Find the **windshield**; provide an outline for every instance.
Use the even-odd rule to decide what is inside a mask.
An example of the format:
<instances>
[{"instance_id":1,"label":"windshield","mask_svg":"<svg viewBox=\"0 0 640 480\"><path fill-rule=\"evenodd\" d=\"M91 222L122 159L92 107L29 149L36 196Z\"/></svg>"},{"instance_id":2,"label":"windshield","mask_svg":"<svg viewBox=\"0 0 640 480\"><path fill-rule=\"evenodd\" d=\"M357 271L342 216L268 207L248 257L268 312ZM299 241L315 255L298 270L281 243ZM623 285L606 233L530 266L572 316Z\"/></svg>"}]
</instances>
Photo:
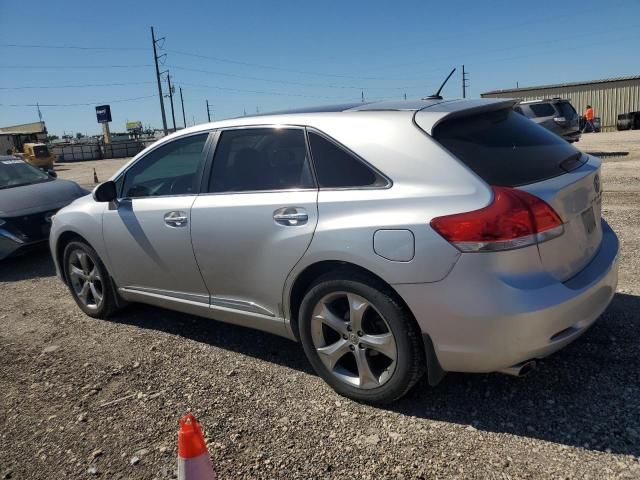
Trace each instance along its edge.
<instances>
[{"instance_id":1,"label":"windshield","mask_svg":"<svg viewBox=\"0 0 640 480\"><path fill-rule=\"evenodd\" d=\"M48 175L36 168L19 159L0 159L0 189L43 182L51 179Z\"/></svg>"}]
</instances>

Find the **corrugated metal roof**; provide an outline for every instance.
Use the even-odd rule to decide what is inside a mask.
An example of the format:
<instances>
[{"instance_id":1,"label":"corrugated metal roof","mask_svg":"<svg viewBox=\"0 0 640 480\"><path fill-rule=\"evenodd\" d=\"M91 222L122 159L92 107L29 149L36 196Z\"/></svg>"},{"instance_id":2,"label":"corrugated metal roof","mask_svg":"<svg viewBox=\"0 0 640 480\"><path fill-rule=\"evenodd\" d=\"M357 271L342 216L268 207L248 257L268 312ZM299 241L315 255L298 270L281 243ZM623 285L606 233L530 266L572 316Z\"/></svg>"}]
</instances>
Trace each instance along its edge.
<instances>
[{"instance_id":1,"label":"corrugated metal roof","mask_svg":"<svg viewBox=\"0 0 640 480\"><path fill-rule=\"evenodd\" d=\"M46 133L45 123L41 121L37 122L30 123L11 126L0 128L0 134L31 134Z\"/></svg>"},{"instance_id":2,"label":"corrugated metal roof","mask_svg":"<svg viewBox=\"0 0 640 480\"><path fill-rule=\"evenodd\" d=\"M482 93L481 95L485 95L505 93L513 93L524 92L534 90L554 89L559 88L606 83L634 80L640 80L640 75L629 76L613 77L605 79L586 81L565 83L534 86L511 89L494 90L492 91Z\"/></svg>"}]
</instances>

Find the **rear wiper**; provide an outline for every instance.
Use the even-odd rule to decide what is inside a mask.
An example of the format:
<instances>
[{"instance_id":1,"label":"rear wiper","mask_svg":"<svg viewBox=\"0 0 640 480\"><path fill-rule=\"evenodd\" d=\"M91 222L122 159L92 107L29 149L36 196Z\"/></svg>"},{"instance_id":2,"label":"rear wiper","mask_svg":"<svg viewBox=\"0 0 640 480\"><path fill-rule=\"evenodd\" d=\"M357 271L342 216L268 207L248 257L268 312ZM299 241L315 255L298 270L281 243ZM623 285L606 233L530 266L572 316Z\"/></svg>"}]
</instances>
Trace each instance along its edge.
<instances>
[{"instance_id":1,"label":"rear wiper","mask_svg":"<svg viewBox=\"0 0 640 480\"><path fill-rule=\"evenodd\" d=\"M575 153L577 154L572 155L559 164L560 168L566 172L570 172L580 167L586 163L586 156L579 152Z\"/></svg>"}]
</instances>

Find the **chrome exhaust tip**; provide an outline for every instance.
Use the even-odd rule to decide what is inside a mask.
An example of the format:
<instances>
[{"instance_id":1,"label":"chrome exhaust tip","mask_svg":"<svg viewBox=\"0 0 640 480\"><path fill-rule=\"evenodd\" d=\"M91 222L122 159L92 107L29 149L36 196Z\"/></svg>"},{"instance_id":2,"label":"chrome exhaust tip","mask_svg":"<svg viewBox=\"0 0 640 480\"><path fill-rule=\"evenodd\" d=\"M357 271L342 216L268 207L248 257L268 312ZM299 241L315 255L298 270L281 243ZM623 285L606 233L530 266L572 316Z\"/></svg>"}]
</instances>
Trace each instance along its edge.
<instances>
[{"instance_id":1,"label":"chrome exhaust tip","mask_svg":"<svg viewBox=\"0 0 640 480\"><path fill-rule=\"evenodd\" d=\"M518 377L522 377L525 376L535 369L537 365L536 360L528 360L512 366L505 369L499 370L499 372L505 374Z\"/></svg>"}]
</instances>

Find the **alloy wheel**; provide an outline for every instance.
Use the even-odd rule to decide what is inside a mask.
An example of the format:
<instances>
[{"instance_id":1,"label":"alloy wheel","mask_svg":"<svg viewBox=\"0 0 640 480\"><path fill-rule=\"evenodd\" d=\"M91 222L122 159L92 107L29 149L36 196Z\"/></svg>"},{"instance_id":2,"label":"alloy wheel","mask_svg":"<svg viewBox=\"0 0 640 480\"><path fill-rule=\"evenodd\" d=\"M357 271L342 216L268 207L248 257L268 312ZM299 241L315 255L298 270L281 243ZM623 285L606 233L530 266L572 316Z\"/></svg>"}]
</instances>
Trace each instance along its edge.
<instances>
[{"instance_id":1,"label":"alloy wheel","mask_svg":"<svg viewBox=\"0 0 640 480\"><path fill-rule=\"evenodd\" d=\"M314 307L311 320L311 335L314 347L320 359L329 372L342 381L352 386L363 389L371 389L379 387L387 382L392 377L396 367L397 355L397 344L388 323L376 308L366 298L350 292L340 291L325 295Z\"/></svg>"},{"instance_id":2,"label":"alloy wheel","mask_svg":"<svg viewBox=\"0 0 640 480\"><path fill-rule=\"evenodd\" d=\"M83 250L77 249L72 252L68 259L69 267L68 271L72 287L76 296L83 305L92 310L98 310L102 304L104 295L104 285L97 266L90 256Z\"/></svg>"}]
</instances>

